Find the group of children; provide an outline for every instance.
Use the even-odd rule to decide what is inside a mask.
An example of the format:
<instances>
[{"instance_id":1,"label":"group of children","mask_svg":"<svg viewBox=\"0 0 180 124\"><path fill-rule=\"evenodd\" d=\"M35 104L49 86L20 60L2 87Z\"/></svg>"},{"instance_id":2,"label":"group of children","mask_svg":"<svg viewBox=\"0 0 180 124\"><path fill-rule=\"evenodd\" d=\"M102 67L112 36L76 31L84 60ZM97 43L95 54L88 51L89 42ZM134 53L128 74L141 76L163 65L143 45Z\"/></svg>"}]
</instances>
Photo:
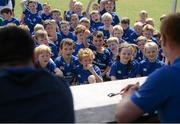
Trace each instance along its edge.
<instances>
[{"instance_id":1,"label":"group of children","mask_svg":"<svg viewBox=\"0 0 180 124\"><path fill-rule=\"evenodd\" d=\"M148 17L148 13L144 10L140 11L139 18L135 23L133 28L130 27L130 19L127 17L120 18L118 14L114 10L115 4L114 6L115 0L100 0L98 4L95 0L89 0L85 13L83 10L83 5L80 1L70 0L69 9L70 10L64 11L64 17L58 9L51 9L51 6L47 3L42 4L36 0L22 0L21 3L23 10L20 21L13 17L12 10L8 8L3 9L1 13L3 20L0 25L4 26L13 24L19 26L31 34L36 46L34 53L34 63L36 68L43 68L57 76L64 77L69 84L70 85L76 85L93 83L114 80L124 79L143 76L147 76L160 67L164 66L165 62L165 58L161 49L160 42L160 33L157 32L154 27L154 20ZM92 5L92 10L90 13L90 8ZM161 20L166 17L164 15Z\"/></svg>"}]
</instances>

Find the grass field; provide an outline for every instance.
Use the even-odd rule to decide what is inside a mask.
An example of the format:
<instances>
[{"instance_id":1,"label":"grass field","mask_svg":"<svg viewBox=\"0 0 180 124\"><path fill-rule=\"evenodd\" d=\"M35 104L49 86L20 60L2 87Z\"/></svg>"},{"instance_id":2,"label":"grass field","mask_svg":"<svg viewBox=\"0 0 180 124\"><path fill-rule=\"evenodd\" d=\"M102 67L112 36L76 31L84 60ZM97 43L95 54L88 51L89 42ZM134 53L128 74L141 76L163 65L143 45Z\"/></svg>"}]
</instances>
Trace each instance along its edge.
<instances>
[{"instance_id":1,"label":"grass field","mask_svg":"<svg viewBox=\"0 0 180 124\"><path fill-rule=\"evenodd\" d=\"M171 12L172 10L172 1L174 0L118 0L116 3L116 10L117 14L121 17L126 16L130 18L131 20L131 25L137 20L139 11L143 9L147 11L149 13L149 17L150 17L154 18L156 27L158 30L159 26L159 18L162 14L166 14ZM70 0L39 0L41 3L46 2L51 3L49 4L53 7L51 8L56 8L60 9L63 14L63 11L68 9L69 5L68 5ZM16 5L15 12L17 17L19 18L22 10L21 9L19 5L20 1L21 0L16 0ZM84 4L84 10L89 0L79 0ZM178 0L177 5L177 11L180 12L180 0Z\"/></svg>"}]
</instances>

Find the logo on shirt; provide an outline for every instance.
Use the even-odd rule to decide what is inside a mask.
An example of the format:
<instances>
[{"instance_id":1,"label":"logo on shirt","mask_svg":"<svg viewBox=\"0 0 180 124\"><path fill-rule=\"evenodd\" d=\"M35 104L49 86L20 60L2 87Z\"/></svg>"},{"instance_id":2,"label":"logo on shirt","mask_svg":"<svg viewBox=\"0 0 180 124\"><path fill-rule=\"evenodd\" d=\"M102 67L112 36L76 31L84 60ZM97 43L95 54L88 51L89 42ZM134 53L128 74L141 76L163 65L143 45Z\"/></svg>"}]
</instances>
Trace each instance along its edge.
<instances>
[{"instance_id":1,"label":"logo on shirt","mask_svg":"<svg viewBox=\"0 0 180 124\"><path fill-rule=\"evenodd\" d=\"M119 71L116 72L119 74L123 73L119 70Z\"/></svg>"},{"instance_id":2,"label":"logo on shirt","mask_svg":"<svg viewBox=\"0 0 180 124\"><path fill-rule=\"evenodd\" d=\"M146 72L147 70L147 68L143 68L143 71Z\"/></svg>"},{"instance_id":3,"label":"logo on shirt","mask_svg":"<svg viewBox=\"0 0 180 124\"><path fill-rule=\"evenodd\" d=\"M64 70L64 67L62 66L59 67L61 68L59 69Z\"/></svg>"}]
</instances>

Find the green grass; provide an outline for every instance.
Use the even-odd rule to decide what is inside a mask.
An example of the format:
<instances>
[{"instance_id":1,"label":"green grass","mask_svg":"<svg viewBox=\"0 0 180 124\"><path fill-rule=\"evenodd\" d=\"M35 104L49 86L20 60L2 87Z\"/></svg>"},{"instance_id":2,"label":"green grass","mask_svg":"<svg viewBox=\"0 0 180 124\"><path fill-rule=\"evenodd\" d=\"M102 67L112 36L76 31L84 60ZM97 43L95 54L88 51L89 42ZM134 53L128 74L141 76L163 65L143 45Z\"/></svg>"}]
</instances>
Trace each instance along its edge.
<instances>
[{"instance_id":1,"label":"green grass","mask_svg":"<svg viewBox=\"0 0 180 124\"><path fill-rule=\"evenodd\" d=\"M159 28L159 17L163 14L167 14L171 12L172 10L172 0L118 0L116 3L116 10L117 14L121 17L125 16L129 17L131 21L131 26L137 20L139 11L143 9L147 11L150 17L154 18L155 22L155 25L158 30ZM63 11L68 9L70 0L38 0L42 3L45 2L51 3L49 4L53 7L51 8L56 8L60 9L63 14ZM17 0L16 3L15 13L18 18L19 18L22 11L20 5L19 6L20 0ZM84 10L89 0L79 0L84 4ZM177 11L180 12L180 1L178 1L177 4Z\"/></svg>"}]
</instances>

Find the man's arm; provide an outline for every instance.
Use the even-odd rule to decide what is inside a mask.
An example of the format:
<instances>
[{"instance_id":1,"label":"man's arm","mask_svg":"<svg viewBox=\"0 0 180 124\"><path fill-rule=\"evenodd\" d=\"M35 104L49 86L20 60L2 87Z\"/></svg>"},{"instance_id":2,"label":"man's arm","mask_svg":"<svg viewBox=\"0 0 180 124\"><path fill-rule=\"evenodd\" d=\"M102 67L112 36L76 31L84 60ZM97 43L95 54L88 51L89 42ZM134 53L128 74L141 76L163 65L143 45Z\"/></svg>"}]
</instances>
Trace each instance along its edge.
<instances>
[{"instance_id":1,"label":"man's arm","mask_svg":"<svg viewBox=\"0 0 180 124\"><path fill-rule=\"evenodd\" d=\"M117 108L116 114L116 118L117 122L132 122L134 121L144 113L142 109L141 109L131 101L131 95L139 88L139 84L138 83L134 85L129 85L123 89L122 89L121 93L122 95L122 99L118 105Z\"/></svg>"}]
</instances>

